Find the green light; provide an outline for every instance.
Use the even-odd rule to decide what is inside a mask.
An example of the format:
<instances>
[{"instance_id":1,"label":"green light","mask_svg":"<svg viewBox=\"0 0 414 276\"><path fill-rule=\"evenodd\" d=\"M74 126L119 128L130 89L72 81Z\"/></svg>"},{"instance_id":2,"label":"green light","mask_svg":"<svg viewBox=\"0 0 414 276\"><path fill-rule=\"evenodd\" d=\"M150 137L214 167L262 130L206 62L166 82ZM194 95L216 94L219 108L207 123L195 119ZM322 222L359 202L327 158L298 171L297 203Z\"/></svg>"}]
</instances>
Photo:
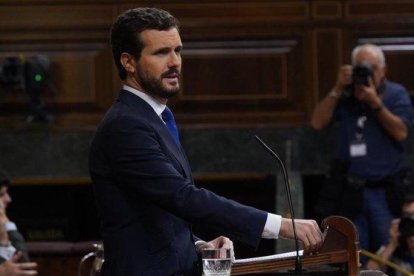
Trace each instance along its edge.
<instances>
[{"instance_id":1,"label":"green light","mask_svg":"<svg viewBox=\"0 0 414 276\"><path fill-rule=\"evenodd\" d=\"M34 80L38 82L42 81L43 78L41 74L35 74L34 79Z\"/></svg>"}]
</instances>

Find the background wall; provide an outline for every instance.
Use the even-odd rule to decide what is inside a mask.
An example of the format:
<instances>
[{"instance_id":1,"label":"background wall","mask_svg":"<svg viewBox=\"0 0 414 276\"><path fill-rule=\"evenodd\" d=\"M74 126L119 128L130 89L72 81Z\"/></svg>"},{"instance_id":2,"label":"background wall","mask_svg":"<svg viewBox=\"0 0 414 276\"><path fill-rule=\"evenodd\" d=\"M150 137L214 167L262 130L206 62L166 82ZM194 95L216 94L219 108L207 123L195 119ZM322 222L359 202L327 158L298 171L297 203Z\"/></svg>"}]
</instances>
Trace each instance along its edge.
<instances>
[{"instance_id":1,"label":"background wall","mask_svg":"<svg viewBox=\"0 0 414 276\"><path fill-rule=\"evenodd\" d=\"M183 62L182 94L170 102L182 131L182 139L196 172L237 171L270 171L273 167L260 162L263 153L250 141L254 134L260 132L277 150L283 156L286 152L286 140L291 140L297 168L309 172L323 172L329 160L329 135L312 132L307 126L313 107L330 89L336 77L336 70L341 64L349 62L350 51L357 43L372 42L383 47L387 58L389 79L403 83L414 96L414 80L411 76L414 68L414 3L410 1L379 1L375 0L353 1L336 0L314 1L231 1L209 0L194 2L173 0L147 1L74 1L22 0L18 2L6 0L0 4L0 62L7 57L28 57L38 54L45 54L51 59L51 79L55 89L46 89L40 94L46 103L46 110L54 119L51 123L27 122L30 101L26 91L18 87L0 85L0 163L13 177L58 176L87 176L87 157L88 144L98 123L104 112L116 97L120 85L115 68L112 63L108 39L110 24L123 9L142 6L153 6L166 9L180 19L184 45Z\"/></svg>"},{"instance_id":2,"label":"background wall","mask_svg":"<svg viewBox=\"0 0 414 276\"><path fill-rule=\"evenodd\" d=\"M359 43L370 42L380 45L386 53L389 79L404 84L413 97L414 88L414 2L403 0L323 0L319 1L301 0L258 0L252 1L220 0L187 1L179 0L137 1L107 0L96 1L66 0L2 0L0 6L0 60L10 57L26 58L38 54L45 54L51 59L51 78L55 89L47 89L40 94L46 105L46 110L54 119L50 122L28 122L29 98L25 90L17 87L0 86L0 164L20 186L72 184L88 184L87 156L90 140L101 117L116 97L120 84L112 62L108 39L110 25L119 13L128 8L146 6L164 8L180 19L182 38L184 43L183 62L182 94L170 102L181 130L182 141L196 175L201 176L228 174L242 182L238 175L276 174L281 170L255 140L253 135L258 135L279 153L290 169L304 175L318 175L324 173L329 165L331 136L329 131L315 132L308 127L309 118L316 103L326 95L332 86L340 64L348 63L351 49ZM413 166L412 136L407 143L409 165Z\"/></svg>"}]
</instances>

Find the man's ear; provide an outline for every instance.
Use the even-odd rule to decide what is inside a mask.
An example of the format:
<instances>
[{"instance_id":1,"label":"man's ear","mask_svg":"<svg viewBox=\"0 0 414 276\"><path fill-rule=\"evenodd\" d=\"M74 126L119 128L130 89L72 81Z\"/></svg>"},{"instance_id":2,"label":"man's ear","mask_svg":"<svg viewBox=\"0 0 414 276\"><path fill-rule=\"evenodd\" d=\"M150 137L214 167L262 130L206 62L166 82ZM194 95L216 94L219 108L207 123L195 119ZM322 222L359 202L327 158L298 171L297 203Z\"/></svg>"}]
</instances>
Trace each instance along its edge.
<instances>
[{"instance_id":1,"label":"man's ear","mask_svg":"<svg viewBox=\"0 0 414 276\"><path fill-rule=\"evenodd\" d=\"M120 58L120 62L124 68L127 72L128 73L134 73L135 71L136 66L136 62L134 57L128 53L125 53L125 52L121 54Z\"/></svg>"}]
</instances>

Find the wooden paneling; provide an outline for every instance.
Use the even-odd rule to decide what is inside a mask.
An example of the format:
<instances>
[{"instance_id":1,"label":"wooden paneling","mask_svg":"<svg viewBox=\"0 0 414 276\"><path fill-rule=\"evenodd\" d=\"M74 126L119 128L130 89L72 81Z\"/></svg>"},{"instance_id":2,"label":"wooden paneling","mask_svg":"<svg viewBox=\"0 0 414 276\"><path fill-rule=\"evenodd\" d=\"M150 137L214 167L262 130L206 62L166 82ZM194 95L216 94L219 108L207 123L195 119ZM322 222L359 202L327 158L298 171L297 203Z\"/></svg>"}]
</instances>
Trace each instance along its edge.
<instances>
[{"instance_id":1,"label":"wooden paneling","mask_svg":"<svg viewBox=\"0 0 414 276\"><path fill-rule=\"evenodd\" d=\"M107 98L112 94L111 85L112 82L110 72L106 68L111 68L111 56L107 49L106 45L97 43L93 44L87 43L82 44L54 44L53 48L49 45L40 44L35 47L17 44L14 48L21 48L18 55L27 58L38 53L36 50L49 57L51 63L50 72L51 77L54 88L44 91L43 98L50 104L61 111L65 111L80 107L97 110L106 107L108 103ZM27 98L23 89L13 89L14 93L10 93L10 87L6 86L0 86L0 92L2 95L2 103L5 105L27 105ZM5 57L16 56L14 52L5 51L0 53L0 58Z\"/></svg>"},{"instance_id":2,"label":"wooden paneling","mask_svg":"<svg viewBox=\"0 0 414 276\"><path fill-rule=\"evenodd\" d=\"M343 62L341 56L342 46L342 42L341 31L338 29L317 29L315 31L316 53L314 57L316 58L315 63L314 63L316 67L314 71L315 75L314 83L315 87L315 91L320 91L318 99L316 99L316 102L320 101L333 86L337 75L337 71ZM317 58L321 56L325 56L330 58Z\"/></svg>"},{"instance_id":3,"label":"wooden paneling","mask_svg":"<svg viewBox=\"0 0 414 276\"><path fill-rule=\"evenodd\" d=\"M303 116L302 110L295 110L296 102L300 101L300 97L290 91L296 91L300 93L298 84L295 80L295 73L301 70L301 64L296 62L299 41L290 40L272 40L270 41L237 41L201 42L187 43L183 55L183 92L179 100L172 102L180 109L185 110L186 115L179 119L184 123L197 123L198 120L207 121L210 113L219 113L231 122L239 122L247 120L254 121L259 112L265 111L273 113L273 117L268 119L267 123L276 123L278 115L274 113L275 109L295 112L298 117ZM242 119L238 112L244 112ZM193 118L194 113L199 116Z\"/></svg>"},{"instance_id":4,"label":"wooden paneling","mask_svg":"<svg viewBox=\"0 0 414 276\"><path fill-rule=\"evenodd\" d=\"M308 4L303 1L225 1L202 1L194 2L190 4L185 1L176 1L172 3L165 4L152 1L151 6L159 7L167 10L177 17L184 26L190 25L223 25L227 26L269 22L270 21L277 22L290 21L288 22L301 21L307 19L309 15L309 9ZM123 5L123 9L136 7L136 5Z\"/></svg>"},{"instance_id":5,"label":"wooden paneling","mask_svg":"<svg viewBox=\"0 0 414 276\"><path fill-rule=\"evenodd\" d=\"M366 19L374 17L386 19L386 17L391 16L401 17L404 16L412 16L414 13L414 3L411 1L395 1L391 2L386 0L375 0L363 1L355 0L353 1L346 1L346 9L346 15L351 19L357 18L362 19Z\"/></svg>"},{"instance_id":6,"label":"wooden paneling","mask_svg":"<svg viewBox=\"0 0 414 276\"><path fill-rule=\"evenodd\" d=\"M17 53L23 51L22 47L40 43L43 47L37 51L45 51L55 43L61 42L76 43L80 41L101 42L107 43L108 29L118 12L115 6L102 3L98 4L86 3L81 4L76 2L66 1L66 3L60 3L53 1L44 1L44 5L39 1L27 1L27 5L22 1L16 4L15 1L8 5L2 2L0 5L0 36L1 46L6 48L11 45L18 47L11 49Z\"/></svg>"},{"instance_id":7,"label":"wooden paneling","mask_svg":"<svg viewBox=\"0 0 414 276\"><path fill-rule=\"evenodd\" d=\"M133 7L152 6L167 9L180 20L182 37L184 43L183 62L182 95L171 101L180 127L247 127L270 126L299 126L307 122L313 107L327 92L335 82L337 68L343 63L348 63L351 50L356 44L364 41L377 42L384 47L388 64L389 78L407 86L410 91L414 91L414 84L409 73L414 68L410 61L413 56L412 41L414 34L414 2L405 0L396 0L391 3L385 0L318 0L314 1L296 0L257 0L253 1L221 0L188 1L180 0L136 1L98 0L80 1L24 0L18 1L4 0L0 5L0 60L5 57L22 55L47 54L52 62L52 76L57 92L44 94L47 105L56 118L50 127L73 128L95 128L104 112L116 97L120 84L112 59L108 42L108 34L111 23L122 10ZM2 86L0 90L0 122L2 126L16 127L27 114L27 94Z\"/></svg>"},{"instance_id":8,"label":"wooden paneling","mask_svg":"<svg viewBox=\"0 0 414 276\"><path fill-rule=\"evenodd\" d=\"M340 2L330 1L313 1L312 11L312 15L314 19L340 19L342 16L342 7Z\"/></svg>"},{"instance_id":9,"label":"wooden paneling","mask_svg":"<svg viewBox=\"0 0 414 276\"><path fill-rule=\"evenodd\" d=\"M76 256L69 255L57 256L35 256L31 258L31 261L35 262L39 265L37 270L39 275L46 276L54 276L58 275L61 276L71 276L78 275L78 268L80 261L83 256L82 255Z\"/></svg>"},{"instance_id":10,"label":"wooden paneling","mask_svg":"<svg viewBox=\"0 0 414 276\"><path fill-rule=\"evenodd\" d=\"M58 30L62 32L77 29L93 29L106 27L111 24L113 17L113 9L111 5L104 5L96 3L85 4L67 3L65 4L58 4L54 3L48 4L29 3L25 5L19 4L1 5L0 14L0 23L3 31L8 30L14 30L22 32L32 31L37 32L44 30Z\"/></svg>"}]
</instances>

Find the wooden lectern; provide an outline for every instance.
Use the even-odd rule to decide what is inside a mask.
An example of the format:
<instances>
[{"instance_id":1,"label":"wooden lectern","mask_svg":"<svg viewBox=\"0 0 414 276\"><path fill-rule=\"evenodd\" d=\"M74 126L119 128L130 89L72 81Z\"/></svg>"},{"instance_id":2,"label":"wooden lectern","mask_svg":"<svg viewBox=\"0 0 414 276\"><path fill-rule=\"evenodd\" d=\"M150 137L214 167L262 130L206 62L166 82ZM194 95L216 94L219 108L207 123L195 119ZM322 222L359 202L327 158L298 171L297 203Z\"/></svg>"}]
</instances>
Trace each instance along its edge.
<instances>
[{"instance_id":1,"label":"wooden lectern","mask_svg":"<svg viewBox=\"0 0 414 276\"><path fill-rule=\"evenodd\" d=\"M347 275L352 276L359 275L359 245L357 232L352 222L346 218L337 216L331 216L323 220L322 224L322 228L325 236L323 245L318 253L314 255L301 256L302 274L329 275ZM287 254L280 254L248 259L239 259L234 262L232 268L232 275L241 275L289 271L292 273L295 267L296 252L291 252Z\"/></svg>"}]
</instances>

